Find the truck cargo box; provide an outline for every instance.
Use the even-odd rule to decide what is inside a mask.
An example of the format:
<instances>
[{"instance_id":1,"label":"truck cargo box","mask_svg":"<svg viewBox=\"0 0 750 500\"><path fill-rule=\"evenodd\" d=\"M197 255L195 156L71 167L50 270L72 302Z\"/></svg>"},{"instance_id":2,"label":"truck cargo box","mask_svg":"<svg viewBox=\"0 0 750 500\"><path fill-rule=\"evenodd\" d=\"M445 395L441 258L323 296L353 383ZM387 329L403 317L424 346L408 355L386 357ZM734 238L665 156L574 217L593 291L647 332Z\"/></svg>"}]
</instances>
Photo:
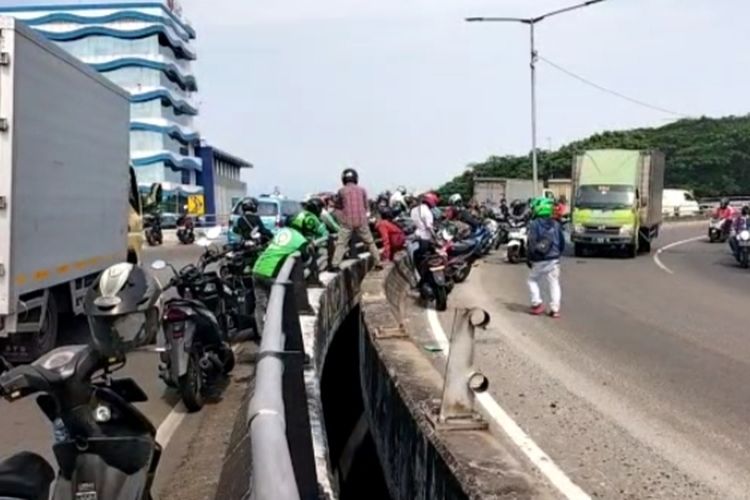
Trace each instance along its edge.
<instances>
[{"instance_id":1,"label":"truck cargo box","mask_svg":"<svg viewBox=\"0 0 750 500\"><path fill-rule=\"evenodd\" d=\"M12 18L0 17L2 44L0 64L0 267L0 315L15 313L21 294L56 286L99 271L125 258L127 243L129 140L129 105L128 94L78 60Z\"/></svg>"}]
</instances>

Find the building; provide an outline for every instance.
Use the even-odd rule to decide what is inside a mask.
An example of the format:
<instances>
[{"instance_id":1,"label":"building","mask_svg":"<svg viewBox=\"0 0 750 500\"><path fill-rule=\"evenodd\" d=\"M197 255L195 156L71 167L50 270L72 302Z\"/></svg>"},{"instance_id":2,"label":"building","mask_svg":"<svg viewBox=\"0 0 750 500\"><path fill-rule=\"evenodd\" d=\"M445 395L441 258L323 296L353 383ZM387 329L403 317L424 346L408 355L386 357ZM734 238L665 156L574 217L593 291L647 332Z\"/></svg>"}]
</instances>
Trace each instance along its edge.
<instances>
[{"instance_id":1,"label":"building","mask_svg":"<svg viewBox=\"0 0 750 500\"><path fill-rule=\"evenodd\" d=\"M87 3L74 0L41 0L38 6L13 6L13 0L1 0L0 14L11 15L23 21L79 58L131 93L131 158L140 186L150 186L153 182L161 183L167 199L173 199L177 207L181 206L179 200L190 194L204 194L202 159L195 153L200 144L200 136L192 124L199 110L194 100L198 87L192 72L192 63L197 58L191 44L197 33L184 18L176 0L152 1L120 0L91 0ZM173 211L169 202L166 211Z\"/></svg>"},{"instance_id":2,"label":"building","mask_svg":"<svg viewBox=\"0 0 750 500\"><path fill-rule=\"evenodd\" d=\"M252 164L203 142L198 148L197 153L201 159L203 168L198 177L198 183L204 187L205 209L208 214L224 215L229 214L238 201L247 195L247 185L239 179L242 168L253 168Z\"/></svg>"}]
</instances>

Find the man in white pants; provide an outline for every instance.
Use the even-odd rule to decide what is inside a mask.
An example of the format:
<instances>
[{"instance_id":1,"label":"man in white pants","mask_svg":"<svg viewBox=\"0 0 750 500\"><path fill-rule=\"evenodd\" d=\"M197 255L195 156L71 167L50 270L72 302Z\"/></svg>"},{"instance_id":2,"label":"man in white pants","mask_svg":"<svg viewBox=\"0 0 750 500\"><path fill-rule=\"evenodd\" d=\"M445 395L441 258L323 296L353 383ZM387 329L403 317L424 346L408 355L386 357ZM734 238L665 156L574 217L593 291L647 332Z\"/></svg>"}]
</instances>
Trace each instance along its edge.
<instances>
[{"instance_id":1,"label":"man in white pants","mask_svg":"<svg viewBox=\"0 0 750 500\"><path fill-rule=\"evenodd\" d=\"M560 260L565 248L565 238L560 223L553 218L554 204L551 199L539 198L532 202L532 210L533 218L530 224L528 234L528 266L530 270L528 281L531 305L530 314L539 316L545 312L545 306L540 285L546 282L550 300L548 314L554 318L560 318L561 297L560 274Z\"/></svg>"}]
</instances>

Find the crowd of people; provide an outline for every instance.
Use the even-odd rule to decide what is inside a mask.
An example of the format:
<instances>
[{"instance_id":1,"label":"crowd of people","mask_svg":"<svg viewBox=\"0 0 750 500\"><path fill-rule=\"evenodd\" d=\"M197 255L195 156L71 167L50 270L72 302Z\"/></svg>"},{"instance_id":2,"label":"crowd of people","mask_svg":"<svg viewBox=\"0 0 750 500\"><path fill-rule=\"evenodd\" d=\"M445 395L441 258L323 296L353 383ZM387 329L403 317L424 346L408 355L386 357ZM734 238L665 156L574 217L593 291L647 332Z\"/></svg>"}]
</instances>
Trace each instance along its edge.
<instances>
[{"instance_id":1,"label":"crowd of people","mask_svg":"<svg viewBox=\"0 0 750 500\"><path fill-rule=\"evenodd\" d=\"M405 250L408 240L413 244L412 261L421 282L425 274L422 270L425 258L438 244L437 224L449 223L459 239L467 238L478 230L487 218L525 220L529 225L529 242L528 265L530 269L528 284L530 292L532 314L544 313L539 284L549 285L551 300L549 314L558 318L560 310L559 261L565 245L560 222L567 214L566 199L554 200L546 198L508 203L503 199L496 208L472 201L465 203L461 194L453 194L442 205L436 192L428 192L415 196L401 186L393 192L384 192L371 199L360 181L356 170L348 168L342 172L340 190L311 196L303 204L303 210L289 218L281 229L274 233L264 226L258 214L258 201L250 197L241 204L242 213L232 230L247 240L254 237L260 239L265 248L257 259L252 269L256 298L256 320L258 332L262 332L265 312L272 285L287 258L296 252L312 265L317 258L316 242L336 234L336 243L329 271L337 272L355 240L364 245L373 257L375 269L382 269L381 261L393 261L397 254Z\"/></svg>"}]
</instances>

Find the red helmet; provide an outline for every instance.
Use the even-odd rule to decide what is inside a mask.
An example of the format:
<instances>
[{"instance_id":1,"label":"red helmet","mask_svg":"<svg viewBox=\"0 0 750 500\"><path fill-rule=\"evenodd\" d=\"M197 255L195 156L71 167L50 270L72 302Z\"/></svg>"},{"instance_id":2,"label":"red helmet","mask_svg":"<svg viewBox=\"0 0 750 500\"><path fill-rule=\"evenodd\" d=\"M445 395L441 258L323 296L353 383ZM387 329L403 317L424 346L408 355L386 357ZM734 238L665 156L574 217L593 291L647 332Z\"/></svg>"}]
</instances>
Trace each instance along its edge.
<instances>
[{"instance_id":1,"label":"red helmet","mask_svg":"<svg viewBox=\"0 0 750 500\"><path fill-rule=\"evenodd\" d=\"M422 196L424 203L426 203L430 208L434 208L437 206L439 199L437 195L438 194L433 193L429 192L431 193L427 193Z\"/></svg>"}]
</instances>

